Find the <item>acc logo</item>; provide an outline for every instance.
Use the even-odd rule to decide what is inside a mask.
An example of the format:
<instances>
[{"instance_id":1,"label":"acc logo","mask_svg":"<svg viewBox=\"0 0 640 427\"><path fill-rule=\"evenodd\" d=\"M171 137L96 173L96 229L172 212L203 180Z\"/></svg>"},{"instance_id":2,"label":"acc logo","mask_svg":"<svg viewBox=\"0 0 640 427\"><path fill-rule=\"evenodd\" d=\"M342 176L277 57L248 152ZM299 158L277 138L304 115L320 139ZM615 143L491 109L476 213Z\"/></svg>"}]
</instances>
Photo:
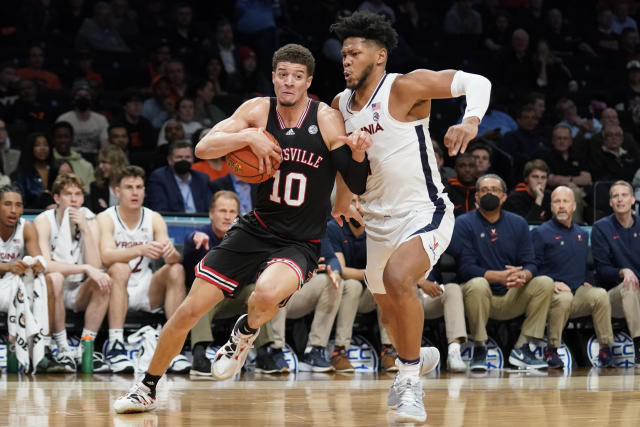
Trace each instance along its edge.
<instances>
[{"instance_id":1,"label":"acc logo","mask_svg":"<svg viewBox=\"0 0 640 427\"><path fill-rule=\"evenodd\" d=\"M619 368L630 368L634 367L634 357L635 355L633 341L626 333L622 331L614 334L614 341L610 346L614 365ZM587 346L587 354L593 367L599 367L599 362L598 358L599 350L599 343L595 335L589 339Z\"/></svg>"},{"instance_id":2,"label":"acc logo","mask_svg":"<svg viewBox=\"0 0 640 427\"><path fill-rule=\"evenodd\" d=\"M573 359L570 350L563 342L557 349L558 355L564 364L564 369L570 372L572 365ZM547 346L547 339L539 339L531 343L530 347L536 358L543 361L543 356Z\"/></svg>"},{"instance_id":3,"label":"acc logo","mask_svg":"<svg viewBox=\"0 0 640 427\"><path fill-rule=\"evenodd\" d=\"M504 364L504 360L502 352L496 341L489 337L485 344L487 351L487 369L502 369ZM472 339L468 339L461 347L461 358L465 363L469 364L472 359L473 351Z\"/></svg>"},{"instance_id":4,"label":"acc logo","mask_svg":"<svg viewBox=\"0 0 640 427\"><path fill-rule=\"evenodd\" d=\"M364 372L373 373L377 372L379 365L378 355L369 341L360 335L352 336L351 344L346 350L347 355L350 363L355 368L355 372ZM334 341L331 340L325 350L325 354L332 354L334 346Z\"/></svg>"},{"instance_id":5,"label":"acc logo","mask_svg":"<svg viewBox=\"0 0 640 427\"><path fill-rule=\"evenodd\" d=\"M315 125L310 125L308 128L308 133L312 135L317 134L318 130L318 127Z\"/></svg>"}]
</instances>

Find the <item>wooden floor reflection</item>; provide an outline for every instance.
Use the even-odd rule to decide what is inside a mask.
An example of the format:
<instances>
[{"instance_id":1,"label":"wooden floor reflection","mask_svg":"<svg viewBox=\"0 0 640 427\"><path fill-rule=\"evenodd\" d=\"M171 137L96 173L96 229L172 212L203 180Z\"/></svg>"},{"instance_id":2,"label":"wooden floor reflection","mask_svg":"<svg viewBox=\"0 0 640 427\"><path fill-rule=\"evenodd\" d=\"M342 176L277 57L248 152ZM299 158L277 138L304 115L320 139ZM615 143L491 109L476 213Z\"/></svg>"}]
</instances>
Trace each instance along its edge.
<instances>
[{"instance_id":1,"label":"wooden floor reflection","mask_svg":"<svg viewBox=\"0 0 640 427\"><path fill-rule=\"evenodd\" d=\"M238 381L193 380L186 376L168 376L159 386L159 408L152 413L133 415L117 415L112 412L112 401L130 386L133 377L119 375L21 376L3 374L0 378L0 425L24 426L128 426L152 427L159 426L376 426L393 425L393 411L387 410L385 403L392 376L363 374L350 375L302 374L285 376L245 375ZM601 372L594 370L576 371L567 376L555 373L540 374L494 371L485 376L433 374L423 380L428 417L426 425L453 427L464 426L581 426L640 425L640 375L635 375L633 370L609 370Z\"/></svg>"}]
</instances>

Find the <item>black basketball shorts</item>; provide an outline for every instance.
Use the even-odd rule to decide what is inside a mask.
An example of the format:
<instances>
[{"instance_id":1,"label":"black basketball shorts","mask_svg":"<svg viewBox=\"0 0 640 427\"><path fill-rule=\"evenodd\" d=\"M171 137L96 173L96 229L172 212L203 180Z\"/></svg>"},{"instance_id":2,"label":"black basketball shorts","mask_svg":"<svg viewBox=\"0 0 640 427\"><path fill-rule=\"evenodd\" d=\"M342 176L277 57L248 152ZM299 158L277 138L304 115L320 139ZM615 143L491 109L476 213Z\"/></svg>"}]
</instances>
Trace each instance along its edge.
<instances>
[{"instance_id":1,"label":"black basketball shorts","mask_svg":"<svg viewBox=\"0 0 640 427\"><path fill-rule=\"evenodd\" d=\"M274 263L283 263L290 267L297 275L299 280L298 289L310 278L317 266L320 250L319 243L293 240L273 234L256 220L252 211L240 217L237 221L227 232L221 243L208 252L206 256L195 266L195 276L208 282L222 290L226 297L232 298L237 295L242 287L255 282L260 273L270 265Z\"/></svg>"}]
</instances>

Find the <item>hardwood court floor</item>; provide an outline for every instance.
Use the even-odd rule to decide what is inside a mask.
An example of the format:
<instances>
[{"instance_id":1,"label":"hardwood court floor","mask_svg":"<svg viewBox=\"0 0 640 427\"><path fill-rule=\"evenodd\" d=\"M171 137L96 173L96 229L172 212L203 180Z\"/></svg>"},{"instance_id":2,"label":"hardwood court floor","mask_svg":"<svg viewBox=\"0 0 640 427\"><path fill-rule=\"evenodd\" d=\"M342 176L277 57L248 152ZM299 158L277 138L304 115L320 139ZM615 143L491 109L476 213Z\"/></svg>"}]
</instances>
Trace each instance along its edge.
<instances>
[{"instance_id":1,"label":"hardwood court floor","mask_svg":"<svg viewBox=\"0 0 640 427\"><path fill-rule=\"evenodd\" d=\"M393 412L387 409L385 403L392 376L385 374L330 375L301 373L295 377L246 374L237 381L192 380L187 376L168 376L159 385L159 408L149 414L119 415L112 412L112 401L129 387L133 377L122 375L59 375L19 376L2 374L0 380L0 426L92 426L141 427L172 426L378 426L393 425ZM500 427L505 426L640 426L640 374L636 376L633 370L612 369L603 372L579 370L566 377L558 373L514 373L494 371L485 376L433 374L423 380L428 417L426 425L451 427L472 426Z\"/></svg>"}]
</instances>

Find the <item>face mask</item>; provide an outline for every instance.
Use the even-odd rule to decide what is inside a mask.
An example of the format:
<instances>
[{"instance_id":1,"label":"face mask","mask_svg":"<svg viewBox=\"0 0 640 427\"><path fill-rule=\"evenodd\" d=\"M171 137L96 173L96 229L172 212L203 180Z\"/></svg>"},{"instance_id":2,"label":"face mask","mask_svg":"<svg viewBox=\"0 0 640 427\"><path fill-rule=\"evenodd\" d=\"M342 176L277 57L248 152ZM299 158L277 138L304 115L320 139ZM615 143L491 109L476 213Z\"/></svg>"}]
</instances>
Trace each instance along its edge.
<instances>
[{"instance_id":1,"label":"face mask","mask_svg":"<svg viewBox=\"0 0 640 427\"><path fill-rule=\"evenodd\" d=\"M360 228L362 225L357 220L353 218L349 218L349 221L352 226L356 228Z\"/></svg>"},{"instance_id":2,"label":"face mask","mask_svg":"<svg viewBox=\"0 0 640 427\"><path fill-rule=\"evenodd\" d=\"M91 99L84 97L80 97L82 98L77 98L74 102L75 107L80 111L85 111L89 110L91 101L89 100Z\"/></svg>"},{"instance_id":3,"label":"face mask","mask_svg":"<svg viewBox=\"0 0 640 427\"><path fill-rule=\"evenodd\" d=\"M499 207L500 200L496 195L489 193L488 193L481 197L480 202L480 206L483 210L488 211L493 211Z\"/></svg>"},{"instance_id":4,"label":"face mask","mask_svg":"<svg viewBox=\"0 0 640 427\"><path fill-rule=\"evenodd\" d=\"M181 175L187 174L191 169L191 168L192 163L186 160L181 160L174 163L173 168L176 174Z\"/></svg>"}]
</instances>

